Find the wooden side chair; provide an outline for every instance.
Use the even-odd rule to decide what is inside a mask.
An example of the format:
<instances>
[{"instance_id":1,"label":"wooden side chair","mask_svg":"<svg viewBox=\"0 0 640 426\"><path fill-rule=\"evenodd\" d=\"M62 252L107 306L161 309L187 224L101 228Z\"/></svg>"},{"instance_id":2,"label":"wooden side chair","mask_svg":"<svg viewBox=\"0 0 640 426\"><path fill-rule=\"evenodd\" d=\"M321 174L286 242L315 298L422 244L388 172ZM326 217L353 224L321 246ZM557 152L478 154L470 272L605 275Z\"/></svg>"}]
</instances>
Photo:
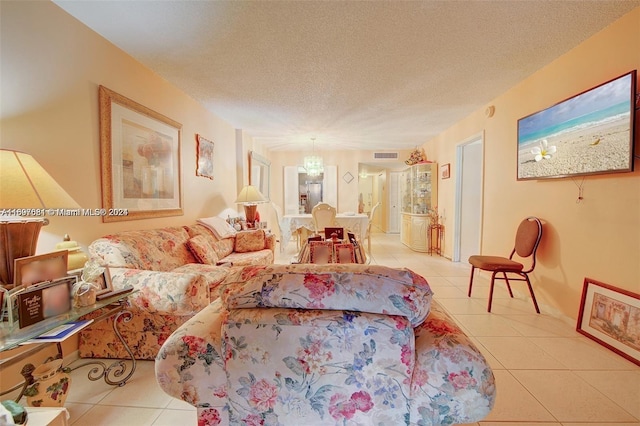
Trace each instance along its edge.
<instances>
[{"instance_id":1,"label":"wooden side chair","mask_svg":"<svg viewBox=\"0 0 640 426\"><path fill-rule=\"evenodd\" d=\"M318 203L312 210L312 215L315 232L324 234L325 227L335 227L336 223L335 219L337 213L336 208L326 203ZM325 239L329 236L325 235Z\"/></svg>"},{"instance_id":2,"label":"wooden side chair","mask_svg":"<svg viewBox=\"0 0 640 426\"><path fill-rule=\"evenodd\" d=\"M507 273L512 275L511 281L524 281L526 282L537 313L541 313L540 312L528 274L534 270L536 263L536 252L542 236L542 225L539 219L535 217L528 217L521 222L517 230L514 247L509 258L494 256L490 256L474 255L469 258L469 263L472 265L468 292L468 297L471 297L475 268L492 272L487 312L491 312L494 286L495 280L505 280L507 288L512 299L513 295L509 279ZM531 266L528 269L524 270L524 264L512 259L517 255L519 261L527 259Z\"/></svg>"}]
</instances>

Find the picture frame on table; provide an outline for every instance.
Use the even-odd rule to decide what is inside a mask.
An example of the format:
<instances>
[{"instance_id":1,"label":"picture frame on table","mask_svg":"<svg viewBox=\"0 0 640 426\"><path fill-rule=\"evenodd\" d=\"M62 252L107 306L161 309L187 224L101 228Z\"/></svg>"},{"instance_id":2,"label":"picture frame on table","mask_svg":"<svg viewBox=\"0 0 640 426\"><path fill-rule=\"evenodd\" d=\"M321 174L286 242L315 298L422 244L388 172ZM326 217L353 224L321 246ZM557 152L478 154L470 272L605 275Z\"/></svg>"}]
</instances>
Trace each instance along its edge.
<instances>
[{"instance_id":1,"label":"picture frame on table","mask_svg":"<svg viewBox=\"0 0 640 426\"><path fill-rule=\"evenodd\" d=\"M95 282L100 288L96 291L96 295L101 295L107 293L113 292L113 288L112 281L110 273L108 266L104 266L104 271L100 274Z\"/></svg>"},{"instance_id":2,"label":"picture frame on table","mask_svg":"<svg viewBox=\"0 0 640 426\"><path fill-rule=\"evenodd\" d=\"M213 160L214 156L214 142L205 138L198 134L196 134L197 148L197 165L196 176L204 177L213 180L214 178L213 172L214 172Z\"/></svg>"},{"instance_id":3,"label":"picture frame on table","mask_svg":"<svg viewBox=\"0 0 640 426\"><path fill-rule=\"evenodd\" d=\"M636 293L615 287L589 278L585 278L576 329L580 333L595 341L639 366L640 364L640 295Z\"/></svg>"},{"instance_id":4,"label":"picture frame on table","mask_svg":"<svg viewBox=\"0 0 640 426\"><path fill-rule=\"evenodd\" d=\"M354 246L350 243L339 243L334 245L335 255L336 259L336 263L345 264L352 263L356 263L356 260Z\"/></svg>"},{"instance_id":5,"label":"picture frame on table","mask_svg":"<svg viewBox=\"0 0 640 426\"><path fill-rule=\"evenodd\" d=\"M47 281L52 281L67 276L68 250L61 250L43 254L19 258L14 260L14 286L18 287L23 286L27 287L36 284Z\"/></svg>"},{"instance_id":6,"label":"picture frame on table","mask_svg":"<svg viewBox=\"0 0 640 426\"><path fill-rule=\"evenodd\" d=\"M333 263L333 243L330 241L310 241L309 244L309 262L313 264L326 264Z\"/></svg>"},{"instance_id":7,"label":"picture frame on table","mask_svg":"<svg viewBox=\"0 0 640 426\"><path fill-rule=\"evenodd\" d=\"M326 227L325 230L325 237L326 239L330 239L332 234L336 232L338 240L343 240L344 238L344 228L340 227Z\"/></svg>"},{"instance_id":8,"label":"picture frame on table","mask_svg":"<svg viewBox=\"0 0 640 426\"><path fill-rule=\"evenodd\" d=\"M181 133L182 125L167 117L103 86L99 86L100 139L103 207L106 212L102 217L103 222L112 222L182 215L181 160L180 155Z\"/></svg>"},{"instance_id":9,"label":"picture frame on table","mask_svg":"<svg viewBox=\"0 0 640 426\"><path fill-rule=\"evenodd\" d=\"M24 291L17 293L16 297L18 308L18 320L19 328L23 328L49 318L64 314L72 309L72 299L71 294L73 285L76 281L76 277L72 276L67 276L56 280L27 287Z\"/></svg>"}]
</instances>

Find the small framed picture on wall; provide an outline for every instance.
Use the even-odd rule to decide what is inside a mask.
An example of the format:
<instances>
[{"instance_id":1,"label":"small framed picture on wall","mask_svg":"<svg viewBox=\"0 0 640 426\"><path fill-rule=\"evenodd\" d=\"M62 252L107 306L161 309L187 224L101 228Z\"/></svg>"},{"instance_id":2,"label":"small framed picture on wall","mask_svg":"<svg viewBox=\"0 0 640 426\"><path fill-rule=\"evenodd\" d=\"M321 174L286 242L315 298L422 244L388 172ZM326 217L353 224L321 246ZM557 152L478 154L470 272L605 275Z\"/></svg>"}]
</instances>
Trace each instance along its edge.
<instances>
[{"instance_id":1,"label":"small framed picture on wall","mask_svg":"<svg viewBox=\"0 0 640 426\"><path fill-rule=\"evenodd\" d=\"M441 179L446 179L450 178L450 163L447 163L440 166L440 173Z\"/></svg>"}]
</instances>

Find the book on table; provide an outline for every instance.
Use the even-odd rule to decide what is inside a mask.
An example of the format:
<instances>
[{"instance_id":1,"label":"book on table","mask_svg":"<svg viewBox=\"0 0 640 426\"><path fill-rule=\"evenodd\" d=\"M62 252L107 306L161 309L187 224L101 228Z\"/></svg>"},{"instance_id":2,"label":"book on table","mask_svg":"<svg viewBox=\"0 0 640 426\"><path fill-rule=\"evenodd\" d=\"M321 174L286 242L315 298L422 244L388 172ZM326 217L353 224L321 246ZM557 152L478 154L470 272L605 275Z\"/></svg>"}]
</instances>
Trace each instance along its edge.
<instances>
[{"instance_id":1,"label":"book on table","mask_svg":"<svg viewBox=\"0 0 640 426\"><path fill-rule=\"evenodd\" d=\"M21 344L34 344L51 342L50 343L62 342L79 331L92 323L94 319L90 319L86 320L81 320L69 322L61 325L35 338L26 341Z\"/></svg>"}]
</instances>

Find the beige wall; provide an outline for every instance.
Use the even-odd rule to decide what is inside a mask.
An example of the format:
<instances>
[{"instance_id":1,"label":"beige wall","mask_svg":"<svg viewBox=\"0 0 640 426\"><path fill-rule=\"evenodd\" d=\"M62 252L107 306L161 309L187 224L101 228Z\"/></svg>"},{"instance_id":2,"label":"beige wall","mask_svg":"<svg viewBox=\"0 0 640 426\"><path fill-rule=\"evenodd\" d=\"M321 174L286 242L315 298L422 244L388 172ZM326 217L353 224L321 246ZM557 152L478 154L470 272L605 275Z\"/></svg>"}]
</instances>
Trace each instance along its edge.
<instances>
[{"instance_id":1,"label":"beige wall","mask_svg":"<svg viewBox=\"0 0 640 426\"><path fill-rule=\"evenodd\" d=\"M635 173L589 176L584 178L584 201L576 203L581 178L538 181L516 181L516 143L518 119L629 71L640 68L640 7L613 24L534 74L491 102L495 107L495 117L485 118L483 107L424 145L431 157L440 164L451 163L453 178L439 182L439 207L446 209L446 228L445 254L451 256L453 236L455 177L455 149L457 144L484 131L484 194L482 252L486 254L508 254L512 246L515 230L520 220L529 215L539 216L544 222L544 234L539 253L539 264L534 274L536 294L544 306L575 319L577 315L584 277L588 277L640 293L640 160L635 160Z\"/></svg>"},{"instance_id":2,"label":"beige wall","mask_svg":"<svg viewBox=\"0 0 640 426\"><path fill-rule=\"evenodd\" d=\"M2 59L1 64L0 144L3 148L20 150L32 154L83 208L101 208L100 158L98 122L98 86L103 85L182 124L182 164L184 216L103 224L99 218L51 218L51 225L43 229L39 243L38 252L49 251L65 232L85 246L98 236L123 230L186 224L200 217L220 214L225 208L235 209L237 177L246 179L246 152L253 145L249 137L244 137L241 159L236 160L236 133L233 127L207 111L198 103L70 16L51 2L1 2ZM196 162L196 132L215 142L215 180L195 176Z\"/></svg>"}]
</instances>

